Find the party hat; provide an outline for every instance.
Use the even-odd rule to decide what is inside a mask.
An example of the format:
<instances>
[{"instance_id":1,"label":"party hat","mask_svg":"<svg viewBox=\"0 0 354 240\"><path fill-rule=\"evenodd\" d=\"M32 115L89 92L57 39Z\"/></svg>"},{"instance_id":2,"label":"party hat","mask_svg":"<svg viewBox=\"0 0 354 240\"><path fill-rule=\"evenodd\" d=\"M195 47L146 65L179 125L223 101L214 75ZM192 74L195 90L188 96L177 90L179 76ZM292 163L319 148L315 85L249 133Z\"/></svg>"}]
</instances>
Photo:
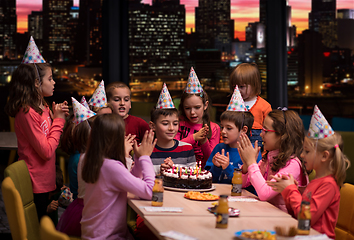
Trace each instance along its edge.
<instances>
[{"instance_id":1,"label":"party hat","mask_svg":"<svg viewBox=\"0 0 354 240\"><path fill-rule=\"evenodd\" d=\"M87 102L85 97L83 95L80 102L80 103L88 109L89 109L89 106Z\"/></svg>"},{"instance_id":2,"label":"party hat","mask_svg":"<svg viewBox=\"0 0 354 240\"><path fill-rule=\"evenodd\" d=\"M241 95L237 85L236 85L231 99L228 106L226 110L229 111L247 111L247 109L244 103L244 101Z\"/></svg>"},{"instance_id":3,"label":"party hat","mask_svg":"<svg viewBox=\"0 0 354 240\"><path fill-rule=\"evenodd\" d=\"M96 107L102 107L106 106L107 102L106 99L106 95L104 85L104 81L102 80L98 87L96 89L92 96L88 101L89 105Z\"/></svg>"},{"instance_id":4,"label":"party hat","mask_svg":"<svg viewBox=\"0 0 354 240\"><path fill-rule=\"evenodd\" d=\"M23 59L21 63L44 63L46 62L39 51L39 50L32 36L31 36L25 53Z\"/></svg>"},{"instance_id":5,"label":"party hat","mask_svg":"<svg viewBox=\"0 0 354 240\"><path fill-rule=\"evenodd\" d=\"M184 91L187 93L192 94L202 93L203 91L203 89L193 68L192 66L191 68L188 80L187 85Z\"/></svg>"},{"instance_id":6,"label":"party hat","mask_svg":"<svg viewBox=\"0 0 354 240\"><path fill-rule=\"evenodd\" d=\"M81 104L74 98L72 96L72 103L74 115L74 120L72 121L76 124L78 124L82 122L95 115L97 114L95 113Z\"/></svg>"},{"instance_id":7,"label":"party hat","mask_svg":"<svg viewBox=\"0 0 354 240\"><path fill-rule=\"evenodd\" d=\"M308 132L308 136L309 138L320 139L325 138L334 134L334 132L324 116L319 109L317 105L315 105L313 114L311 120Z\"/></svg>"},{"instance_id":8,"label":"party hat","mask_svg":"<svg viewBox=\"0 0 354 240\"><path fill-rule=\"evenodd\" d=\"M168 109L175 108L174 103L173 105L172 99L169 92L167 87L165 83L164 83L157 103L156 106L157 109Z\"/></svg>"}]
</instances>

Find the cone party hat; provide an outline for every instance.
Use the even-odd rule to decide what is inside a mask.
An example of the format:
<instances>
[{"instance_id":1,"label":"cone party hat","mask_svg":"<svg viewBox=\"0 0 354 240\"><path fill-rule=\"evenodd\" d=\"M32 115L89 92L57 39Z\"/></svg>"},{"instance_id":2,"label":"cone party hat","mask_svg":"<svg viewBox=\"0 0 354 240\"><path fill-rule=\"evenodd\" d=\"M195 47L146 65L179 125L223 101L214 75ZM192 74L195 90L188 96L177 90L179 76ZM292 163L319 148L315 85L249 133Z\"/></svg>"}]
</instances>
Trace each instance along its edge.
<instances>
[{"instance_id":1,"label":"cone party hat","mask_svg":"<svg viewBox=\"0 0 354 240\"><path fill-rule=\"evenodd\" d=\"M171 97L167 87L165 83L164 83L157 103L156 106L157 109L168 109L175 108Z\"/></svg>"},{"instance_id":2,"label":"cone party hat","mask_svg":"<svg viewBox=\"0 0 354 240\"><path fill-rule=\"evenodd\" d=\"M185 92L191 94L195 94L202 93L203 91L203 89L193 68L192 66L191 68L188 80L187 85L184 91Z\"/></svg>"},{"instance_id":3,"label":"cone party hat","mask_svg":"<svg viewBox=\"0 0 354 240\"><path fill-rule=\"evenodd\" d=\"M96 113L95 113L89 109L84 106L80 103L74 98L72 96L72 103L74 115L74 120L72 121L76 124L78 124L86 120L91 117L96 115Z\"/></svg>"},{"instance_id":4,"label":"cone party hat","mask_svg":"<svg viewBox=\"0 0 354 240\"><path fill-rule=\"evenodd\" d=\"M101 107L106 106L107 103L105 89L104 85L104 81L102 80L98 86L90 99L89 98L88 104L91 106L97 107Z\"/></svg>"},{"instance_id":5,"label":"cone party hat","mask_svg":"<svg viewBox=\"0 0 354 240\"><path fill-rule=\"evenodd\" d=\"M46 62L39 51L39 50L32 36L31 36L25 53L23 59L21 63L44 63Z\"/></svg>"},{"instance_id":6,"label":"cone party hat","mask_svg":"<svg viewBox=\"0 0 354 240\"><path fill-rule=\"evenodd\" d=\"M244 103L244 101L241 95L237 85L236 85L232 96L228 106L226 110L227 111L247 111L247 109Z\"/></svg>"},{"instance_id":7,"label":"cone party hat","mask_svg":"<svg viewBox=\"0 0 354 240\"><path fill-rule=\"evenodd\" d=\"M317 105L315 105L313 114L311 119L309 128L308 132L308 136L309 138L320 139L328 137L334 134L334 132L332 128L322 113L319 109Z\"/></svg>"}]
</instances>

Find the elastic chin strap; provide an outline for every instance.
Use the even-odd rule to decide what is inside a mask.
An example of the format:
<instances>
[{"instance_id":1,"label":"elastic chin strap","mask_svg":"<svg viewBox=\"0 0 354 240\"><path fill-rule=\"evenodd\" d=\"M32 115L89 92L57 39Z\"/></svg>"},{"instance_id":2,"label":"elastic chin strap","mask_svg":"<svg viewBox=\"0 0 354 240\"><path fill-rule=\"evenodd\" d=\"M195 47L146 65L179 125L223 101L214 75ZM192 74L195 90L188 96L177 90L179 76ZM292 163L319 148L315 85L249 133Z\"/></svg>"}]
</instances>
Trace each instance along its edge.
<instances>
[{"instance_id":1,"label":"elastic chin strap","mask_svg":"<svg viewBox=\"0 0 354 240\"><path fill-rule=\"evenodd\" d=\"M38 69L37 65L34 63L34 65L36 69L39 81L40 85L41 84L41 80Z\"/></svg>"}]
</instances>

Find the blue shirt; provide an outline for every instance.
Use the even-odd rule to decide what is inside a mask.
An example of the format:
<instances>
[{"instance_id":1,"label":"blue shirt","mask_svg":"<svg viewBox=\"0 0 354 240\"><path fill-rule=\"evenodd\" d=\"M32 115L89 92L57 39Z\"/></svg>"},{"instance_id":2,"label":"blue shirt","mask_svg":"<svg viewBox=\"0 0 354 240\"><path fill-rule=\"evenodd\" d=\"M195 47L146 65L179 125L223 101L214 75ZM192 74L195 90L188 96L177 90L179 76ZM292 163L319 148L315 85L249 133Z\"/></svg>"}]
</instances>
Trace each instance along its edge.
<instances>
[{"instance_id":1,"label":"blue shirt","mask_svg":"<svg viewBox=\"0 0 354 240\"><path fill-rule=\"evenodd\" d=\"M70 184L69 185L70 190L73 194L73 199L76 199L78 194L78 185L77 170L80 154L77 150L74 154L70 155L68 165L68 171Z\"/></svg>"}]
</instances>

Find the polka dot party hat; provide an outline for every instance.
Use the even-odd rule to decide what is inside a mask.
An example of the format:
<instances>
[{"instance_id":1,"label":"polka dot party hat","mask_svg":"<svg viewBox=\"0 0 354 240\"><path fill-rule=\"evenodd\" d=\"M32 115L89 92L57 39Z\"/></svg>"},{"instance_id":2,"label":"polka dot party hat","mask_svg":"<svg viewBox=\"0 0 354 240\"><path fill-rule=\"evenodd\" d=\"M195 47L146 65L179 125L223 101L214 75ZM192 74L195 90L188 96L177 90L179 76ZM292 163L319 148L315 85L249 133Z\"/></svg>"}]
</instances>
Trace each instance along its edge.
<instances>
[{"instance_id":1,"label":"polka dot party hat","mask_svg":"<svg viewBox=\"0 0 354 240\"><path fill-rule=\"evenodd\" d=\"M227 108L226 111L247 111L247 109L244 103L244 101L241 95L237 85L236 85L231 99Z\"/></svg>"},{"instance_id":2,"label":"polka dot party hat","mask_svg":"<svg viewBox=\"0 0 354 240\"><path fill-rule=\"evenodd\" d=\"M98 107L102 107L106 106L107 102L105 90L104 83L103 79L98 86L90 99L89 98L88 104L91 106Z\"/></svg>"},{"instance_id":3,"label":"polka dot party hat","mask_svg":"<svg viewBox=\"0 0 354 240\"><path fill-rule=\"evenodd\" d=\"M31 36L25 53L23 59L21 63L44 63L46 62L39 51L39 50L32 36Z\"/></svg>"},{"instance_id":4,"label":"polka dot party hat","mask_svg":"<svg viewBox=\"0 0 354 240\"><path fill-rule=\"evenodd\" d=\"M171 97L167 87L165 83L164 82L158 101L156 105L156 109L168 109L175 108Z\"/></svg>"},{"instance_id":5,"label":"polka dot party hat","mask_svg":"<svg viewBox=\"0 0 354 240\"><path fill-rule=\"evenodd\" d=\"M187 85L184 91L185 92L191 94L195 94L202 93L203 91L203 89L193 68L192 66L191 68L188 80Z\"/></svg>"},{"instance_id":6,"label":"polka dot party hat","mask_svg":"<svg viewBox=\"0 0 354 240\"><path fill-rule=\"evenodd\" d=\"M85 97L83 95L80 102L80 103L88 109L89 109L89 106L87 102Z\"/></svg>"},{"instance_id":7,"label":"polka dot party hat","mask_svg":"<svg viewBox=\"0 0 354 240\"><path fill-rule=\"evenodd\" d=\"M311 119L309 128L308 132L308 136L309 138L320 139L328 137L334 134L334 132L324 116L319 109L317 105L315 105L313 114Z\"/></svg>"},{"instance_id":8,"label":"polka dot party hat","mask_svg":"<svg viewBox=\"0 0 354 240\"><path fill-rule=\"evenodd\" d=\"M95 113L84 106L77 101L76 99L72 97L72 103L74 115L74 120L72 121L76 124L78 124L86 120L91 117L96 115L96 113Z\"/></svg>"}]
</instances>

